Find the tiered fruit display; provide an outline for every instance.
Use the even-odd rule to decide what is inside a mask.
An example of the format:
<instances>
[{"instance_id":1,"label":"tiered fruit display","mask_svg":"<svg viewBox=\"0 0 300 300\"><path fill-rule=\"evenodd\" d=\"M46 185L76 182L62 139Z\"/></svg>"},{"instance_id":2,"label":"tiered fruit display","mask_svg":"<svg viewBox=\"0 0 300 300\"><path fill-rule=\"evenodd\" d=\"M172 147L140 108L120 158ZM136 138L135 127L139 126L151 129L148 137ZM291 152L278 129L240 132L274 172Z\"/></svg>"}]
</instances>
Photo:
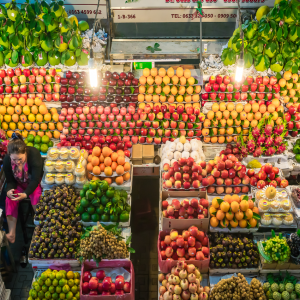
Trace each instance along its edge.
<instances>
[{"instance_id":1,"label":"tiered fruit display","mask_svg":"<svg viewBox=\"0 0 300 300\"><path fill-rule=\"evenodd\" d=\"M282 232L277 235L275 233L273 229L272 231L272 238L269 239L265 241L261 241L260 243L262 247L258 247L261 254L267 261L282 262L287 262L290 258L291 251L289 246L288 246L286 238L282 236Z\"/></svg>"},{"instance_id":2,"label":"tiered fruit display","mask_svg":"<svg viewBox=\"0 0 300 300\"><path fill-rule=\"evenodd\" d=\"M202 104L203 105L208 101L218 102L219 101L229 102L236 101L247 101L251 104L255 103L256 99L259 105L259 106L263 105L267 106L255 112L261 112L262 115L267 111L266 107L267 107L271 104L275 105L275 110L272 106L272 110L277 111L283 111L282 105L280 107L280 102L272 103L272 100L280 98L280 93L281 88L278 83L278 79L274 76L269 77L267 76L256 76L255 78L252 76L247 76L245 80L241 83L235 82L235 77L233 76L229 77L228 75L222 76L221 74L216 76L210 76L208 83L205 84L205 92L201 96L203 101Z\"/></svg>"},{"instance_id":3,"label":"tiered fruit display","mask_svg":"<svg viewBox=\"0 0 300 300\"><path fill-rule=\"evenodd\" d=\"M298 283L297 282L297 278L291 275L287 272L284 275L280 273L276 274L269 273L267 276L267 282L265 282L263 286L265 293L269 300L270 299L291 299L296 300L299 296L300 288L300 284Z\"/></svg>"},{"instance_id":4,"label":"tiered fruit display","mask_svg":"<svg viewBox=\"0 0 300 300\"><path fill-rule=\"evenodd\" d=\"M265 6L261 7L257 12L257 21L255 20L245 22L242 29L244 33L244 47L241 46L242 42L240 38L240 32L239 28L235 30L228 43L228 48L224 49L221 58L225 66L235 63L236 57L244 48L244 59L246 68L250 68L254 64L256 71L265 71L270 67L272 71L279 72L283 70L297 73L299 67L297 63L300 57L297 44L299 37L298 25L297 21L300 17L299 10L299 3L296 1L288 1L284 0L279 2L271 10Z\"/></svg>"},{"instance_id":5,"label":"tiered fruit display","mask_svg":"<svg viewBox=\"0 0 300 300\"><path fill-rule=\"evenodd\" d=\"M122 230L119 228L110 226L103 226L99 223L97 226L89 227L84 228L82 236L80 242L80 246L78 252L78 261L82 262L83 261L92 259L97 262L103 259L125 259L129 257L129 252L134 253L134 251L129 245L131 240L131 236L127 238L126 242L122 239L124 239L121 234ZM113 248L116 251L112 251Z\"/></svg>"},{"instance_id":6,"label":"tiered fruit display","mask_svg":"<svg viewBox=\"0 0 300 300\"><path fill-rule=\"evenodd\" d=\"M93 148L92 154L88 158L87 170L90 174L89 178L94 180L102 178L106 180L110 184L114 181L117 185L121 185L130 179L130 174L131 164L128 162L126 160L124 151L120 150L115 152L108 147L101 149L97 146Z\"/></svg>"},{"instance_id":7,"label":"tiered fruit display","mask_svg":"<svg viewBox=\"0 0 300 300\"><path fill-rule=\"evenodd\" d=\"M208 200L203 198L198 200L195 198L190 199L192 200L187 199L183 199L181 202L177 199L172 199L171 203L170 203L166 200L162 201L162 211L163 217L171 219L200 219L207 218L208 216L208 204L209 206Z\"/></svg>"},{"instance_id":8,"label":"tiered fruit display","mask_svg":"<svg viewBox=\"0 0 300 300\"><path fill-rule=\"evenodd\" d=\"M236 234L212 233L209 235L210 243L210 268L230 268L234 269L247 268L258 268L259 264L259 255L258 250L256 244L253 240L253 234Z\"/></svg>"},{"instance_id":9,"label":"tiered fruit display","mask_svg":"<svg viewBox=\"0 0 300 300\"><path fill-rule=\"evenodd\" d=\"M80 198L81 196L80 205L76 206L77 211L81 216L81 220L84 222L99 222L97 221L106 222L129 222L129 214L131 210L131 206L127 202L128 195L126 191L122 190L115 190L114 188L110 187L107 181L92 180L92 181L86 183L83 188L80 192Z\"/></svg>"},{"instance_id":10,"label":"tiered fruit display","mask_svg":"<svg viewBox=\"0 0 300 300\"><path fill-rule=\"evenodd\" d=\"M247 171L247 175L250 179L250 184L253 186L257 187L258 189L262 189L266 186L269 185L275 187L279 187L284 188L288 186L289 182L285 179L280 178L279 174L279 170L277 167L273 167L272 164L268 163L264 165L263 165L257 173L252 169L248 169Z\"/></svg>"},{"instance_id":11,"label":"tiered fruit display","mask_svg":"<svg viewBox=\"0 0 300 300\"><path fill-rule=\"evenodd\" d=\"M300 80L299 76L297 72L293 74L292 72L288 71L287 71L283 73L282 78L279 79L280 90L281 92L280 93L283 98L283 102L287 104L288 103L295 104L298 102L298 98L300 95Z\"/></svg>"},{"instance_id":12,"label":"tiered fruit display","mask_svg":"<svg viewBox=\"0 0 300 300\"><path fill-rule=\"evenodd\" d=\"M210 255L208 245L209 241L207 236L205 232L198 230L197 226L192 226L187 230L183 230L182 232L172 229L169 234L165 235L166 236L161 235L161 239L159 249L159 254L162 260L173 261L182 261L203 260L208 260Z\"/></svg>"},{"instance_id":13,"label":"tiered fruit display","mask_svg":"<svg viewBox=\"0 0 300 300\"><path fill-rule=\"evenodd\" d=\"M241 146L245 146L248 151L248 154L254 157L267 156L272 156L278 154L282 154L287 148L287 143L283 140L287 132L286 123L285 119L281 119L278 123L273 121L273 114L268 117L266 116L261 119L257 126L250 128L249 138L246 144L240 138Z\"/></svg>"},{"instance_id":14,"label":"tiered fruit display","mask_svg":"<svg viewBox=\"0 0 300 300\"><path fill-rule=\"evenodd\" d=\"M163 184L163 188L169 190L178 190L182 189L186 190L193 189L198 189L201 185L202 180L202 175L201 175L203 171L201 166L196 164L196 163L192 157L186 158L181 157L179 160L174 162L172 167L166 163L164 166L164 171L166 171L162 174Z\"/></svg>"},{"instance_id":15,"label":"tiered fruit display","mask_svg":"<svg viewBox=\"0 0 300 300\"><path fill-rule=\"evenodd\" d=\"M117 275L114 279L106 275L104 270L100 270L96 272L96 277L92 277L91 271L84 272L82 279L83 279L82 288L82 293L85 295L95 296L96 295L123 295L126 293L130 293L131 283L129 282L125 282L123 275Z\"/></svg>"},{"instance_id":16,"label":"tiered fruit display","mask_svg":"<svg viewBox=\"0 0 300 300\"><path fill-rule=\"evenodd\" d=\"M146 68L143 71L143 76L140 77L139 80L140 85L138 89L139 90L138 101L141 102L164 102L173 103L188 102L186 103L195 102L199 102L200 98L199 94L201 91L201 86L196 84L199 82L191 76L191 71L188 69L183 69L182 67L178 67L175 71L171 66L167 71L163 68L158 69L154 68L150 69Z\"/></svg>"},{"instance_id":17,"label":"tiered fruit display","mask_svg":"<svg viewBox=\"0 0 300 300\"><path fill-rule=\"evenodd\" d=\"M261 282L255 278L252 279L250 285L248 283L244 276L240 272L236 275L231 276L231 278L220 280L214 287L210 295L210 299L215 300L222 298L222 295L229 293L229 295L240 295L241 298L247 300L253 300L257 299L262 300L267 300Z\"/></svg>"},{"instance_id":18,"label":"tiered fruit display","mask_svg":"<svg viewBox=\"0 0 300 300\"><path fill-rule=\"evenodd\" d=\"M238 227L243 228L255 228L258 224L257 220L261 219L260 218L259 212L258 208L254 206L254 202L249 197L244 195L240 196L236 194L231 195L227 194L229 195L225 195L223 199L216 197L213 199L209 210L211 216L210 221L210 225L213 227L227 228L230 229Z\"/></svg>"},{"instance_id":19,"label":"tiered fruit display","mask_svg":"<svg viewBox=\"0 0 300 300\"><path fill-rule=\"evenodd\" d=\"M43 298L51 300L58 299L80 299L80 273L71 271L59 270L48 269L39 275L32 284L32 287L29 292L29 299Z\"/></svg>"},{"instance_id":20,"label":"tiered fruit display","mask_svg":"<svg viewBox=\"0 0 300 300\"><path fill-rule=\"evenodd\" d=\"M29 258L46 259L57 259L62 258L73 259L77 258L76 251L81 236L82 226L79 222L80 221L80 217L75 207L80 203L79 192L70 186L64 184L60 187L56 187L52 189L45 191L38 204L35 218L40 224L35 228L33 237L29 252Z\"/></svg>"},{"instance_id":21,"label":"tiered fruit display","mask_svg":"<svg viewBox=\"0 0 300 300\"><path fill-rule=\"evenodd\" d=\"M300 129L300 107L298 103L293 104L291 103L287 103L286 105L287 111L284 115L286 122L287 120L287 125L286 125L288 132L289 135L293 137L295 137L297 136Z\"/></svg>"},{"instance_id":22,"label":"tiered fruit display","mask_svg":"<svg viewBox=\"0 0 300 300\"><path fill-rule=\"evenodd\" d=\"M10 69L12 68L6 70L2 69L0 71L0 94L1 98L14 96L18 99L22 97L27 100L29 98L33 99L37 97L42 100L51 101L60 101L60 94L59 96L60 89L60 84L61 76L56 73L56 69L52 68L46 70L45 68L35 68L30 69L20 69L22 68Z\"/></svg>"},{"instance_id":23,"label":"tiered fruit display","mask_svg":"<svg viewBox=\"0 0 300 300\"><path fill-rule=\"evenodd\" d=\"M63 1L53 1L49 3L42 1L35 4L26 3L19 7L14 0L1 6L2 27L1 25L1 44L2 50L0 56L0 65L6 64L10 67L16 67L19 63L24 67L30 67L35 63L39 66L45 66L48 62L53 66L63 64L69 67L74 65L77 61L78 65L88 65L89 53L82 48L82 40L80 36L80 31L89 29L88 23L84 21L79 23L75 15L68 16L65 10Z\"/></svg>"},{"instance_id":24,"label":"tiered fruit display","mask_svg":"<svg viewBox=\"0 0 300 300\"><path fill-rule=\"evenodd\" d=\"M221 153L221 156L216 156L214 160L210 160L206 166L207 177L202 179L202 186L208 187L206 191L210 194L217 193L217 194L244 193L244 194L249 192L249 186L250 180L246 173L246 167L242 163L238 161L237 157L233 154L226 155Z\"/></svg>"},{"instance_id":25,"label":"tiered fruit display","mask_svg":"<svg viewBox=\"0 0 300 300\"><path fill-rule=\"evenodd\" d=\"M160 296L159 300L172 299L178 300L181 299L191 299L195 300L199 299L203 300L207 300L209 296L210 290L209 286L201 287L202 276L198 268L197 268L192 264L187 265L187 264L178 261L177 267L173 267L170 273L166 274L159 274L158 279L161 285L159 287L159 292Z\"/></svg>"},{"instance_id":26,"label":"tiered fruit display","mask_svg":"<svg viewBox=\"0 0 300 300\"><path fill-rule=\"evenodd\" d=\"M38 135L42 137L46 135L50 138L58 139L63 126L61 122L59 122L59 116L55 107L48 110L46 106L39 97L26 99L22 97L18 98L14 97L5 97L0 108L0 116L2 121L1 128L7 132L8 137L10 137L14 131L18 131L25 139L30 134L35 136Z\"/></svg>"}]
</instances>

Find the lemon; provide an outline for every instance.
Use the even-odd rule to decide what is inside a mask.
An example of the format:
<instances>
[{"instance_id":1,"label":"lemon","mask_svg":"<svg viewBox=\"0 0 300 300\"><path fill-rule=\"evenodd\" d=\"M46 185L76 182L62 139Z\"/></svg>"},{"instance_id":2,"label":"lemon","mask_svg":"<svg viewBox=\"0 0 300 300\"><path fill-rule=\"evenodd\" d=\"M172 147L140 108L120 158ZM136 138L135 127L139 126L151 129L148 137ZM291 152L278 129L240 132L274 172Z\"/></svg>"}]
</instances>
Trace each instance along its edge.
<instances>
[{"instance_id":1,"label":"lemon","mask_svg":"<svg viewBox=\"0 0 300 300\"><path fill-rule=\"evenodd\" d=\"M49 278L45 281L45 285L49 287L52 285L52 282Z\"/></svg>"},{"instance_id":2,"label":"lemon","mask_svg":"<svg viewBox=\"0 0 300 300\"><path fill-rule=\"evenodd\" d=\"M50 273L49 276L49 278L53 281L56 277L54 273Z\"/></svg>"},{"instance_id":3,"label":"lemon","mask_svg":"<svg viewBox=\"0 0 300 300\"><path fill-rule=\"evenodd\" d=\"M66 294L67 293L70 291L70 287L68 285L64 285L62 289L62 292Z\"/></svg>"},{"instance_id":4,"label":"lemon","mask_svg":"<svg viewBox=\"0 0 300 300\"><path fill-rule=\"evenodd\" d=\"M265 15L267 15L270 10L271 9L267 6L262 6L257 10L256 14L256 18L259 22L261 18Z\"/></svg>"},{"instance_id":5,"label":"lemon","mask_svg":"<svg viewBox=\"0 0 300 300\"><path fill-rule=\"evenodd\" d=\"M76 294L78 290L78 287L75 285L71 287L71 292L74 294Z\"/></svg>"},{"instance_id":6,"label":"lemon","mask_svg":"<svg viewBox=\"0 0 300 300\"><path fill-rule=\"evenodd\" d=\"M71 287L74 286L74 280L73 279L69 279L68 281L68 285Z\"/></svg>"},{"instance_id":7,"label":"lemon","mask_svg":"<svg viewBox=\"0 0 300 300\"><path fill-rule=\"evenodd\" d=\"M77 299L80 299L80 292L77 292L75 296Z\"/></svg>"},{"instance_id":8,"label":"lemon","mask_svg":"<svg viewBox=\"0 0 300 300\"><path fill-rule=\"evenodd\" d=\"M74 278L76 279L80 279L80 274L77 272L74 273ZM76 284L77 284L77 283L76 282ZM79 284L79 283L78 282L78 284Z\"/></svg>"},{"instance_id":9,"label":"lemon","mask_svg":"<svg viewBox=\"0 0 300 300\"><path fill-rule=\"evenodd\" d=\"M62 288L60 287L62 286L56 286L56 293L61 293Z\"/></svg>"},{"instance_id":10,"label":"lemon","mask_svg":"<svg viewBox=\"0 0 300 300\"><path fill-rule=\"evenodd\" d=\"M61 300L65 299L65 294L64 293L60 293L59 297Z\"/></svg>"},{"instance_id":11,"label":"lemon","mask_svg":"<svg viewBox=\"0 0 300 300\"><path fill-rule=\"evenodd\" d=\"M44 284L42 287L42 290L44 293L48 291L48 287Z\"/></svg>"},{"instance_id":12,"label":"lemon","mask_svg":"<svg viewBox=\"0 0 300 300\"><path fill-rule=\"evenodd\" d=\"M73 297L73 293L69 291L66 295L66 299L71 300Z\"/></svg>"},{"instance_id":13,"label":"lemon","mask_svg":"<svg viewBox=\"0 0 300 300\"><path fill-rule=\"evenodd\" d=\"M49 291L52 295L55 291L55 287L54 286L50 286L49 289Z\"/></svg>"},{"instance_id":14,"label":"lemon","mask_svg":"<svg viewBox=\"0 0 300 300\"><path fill-rule=\"evenodd\" d=\"M59 272L57 273L56 274L56 279L59 280L63 278L62 275L63 274Z\"/></svg>"},{"instance_id":15,"label":"lemon","mask_svg":"<svg viewBox=\"0 0 300 300\"><path fill-rule=\"evenodd\" d=\"M67 275L67 279L73 279L74 277L74 273L72 271L68 271L70 272L67 272L66 277Z\"/></svg>"},{"instance_id":16,"label":"lemon","mask_svg":"<svg viewBox=\"0 0 300 300\"><path fill-rule=\"evenodd\" d=\"M62 278L62 279L59 280L59 286L63 287L66 283L66 280Z\"/></svg>"}]
</instances>

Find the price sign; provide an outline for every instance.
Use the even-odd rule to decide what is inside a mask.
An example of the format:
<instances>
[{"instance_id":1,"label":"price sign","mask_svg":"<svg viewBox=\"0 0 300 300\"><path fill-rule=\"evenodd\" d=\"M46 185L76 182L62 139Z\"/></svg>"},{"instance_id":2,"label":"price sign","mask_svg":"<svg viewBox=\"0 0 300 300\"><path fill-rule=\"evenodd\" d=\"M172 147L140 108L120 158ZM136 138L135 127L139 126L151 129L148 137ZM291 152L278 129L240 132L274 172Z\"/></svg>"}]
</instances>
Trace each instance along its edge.
<instances>
[{"instance_id":1,"label":"price sign","mask_svg":"<svg viewBox=\"0 0 300 300\"><path fill-rule=\"evenodd\" d=\"M111 9L124 8L134 8L138 9L153 8L197 8L197 0L140 0L136 1L132 0L127 0L126 2L123 0L111 0ZM219 7L237 8L237 0L202 0L203 8L221 8ZM274 6L274 0L241 0L241 8L257 8L263 5L266 5L272 7Z\"/></svg>"},{"instance_id":2,"label":"price sign","mask_svg":"<svg viewBox=\"0 0 300 300\"><path fill-rule=\"evenodd\" d=\"M199 22L200 14L194 15L195 10L191 9L149 9L145 10L141 9L114 9L114 23L149 23L164 22ZM209 8L204 10L204 14L202 20L204 22L235 22L237 15L237 9L213 9Z\"/></svg>"}]
</instances>

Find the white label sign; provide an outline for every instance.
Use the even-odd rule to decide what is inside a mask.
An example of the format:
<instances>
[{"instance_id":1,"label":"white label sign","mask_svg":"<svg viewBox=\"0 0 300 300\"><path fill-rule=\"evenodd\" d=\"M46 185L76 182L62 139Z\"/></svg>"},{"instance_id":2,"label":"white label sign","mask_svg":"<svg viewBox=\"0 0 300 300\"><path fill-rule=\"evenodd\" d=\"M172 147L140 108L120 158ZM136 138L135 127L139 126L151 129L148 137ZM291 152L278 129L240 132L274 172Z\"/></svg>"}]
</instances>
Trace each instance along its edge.
<instances>
[{"instance_id":1,"label":"white label sign","mask_svg":"<svg viewBox=\"0 0 300 300\"><path fill-rule=\"evenodd\" d=\"M122 8L170 8L197 8L197 0L126 0L111 0L111 9ZM237 8L237 0L202 0L203 8L215 8L220 7ZM274 7L274 0L241 0L241 8L252 8L259 7L263 5L266 5L270 7Z\"/></svg>"},{"instance_id":2,"label":"white label sign","mask_svg":"<svg viewBox=\"0 0 300 300\"><path fill-rule=\"evenodd\" d=\"M113 16L114 23L149 23L164 22L194 22L199 23L200 15L199 12L195 18L194 14L195 10L191 9L149 9L145 10L139 9L115 9L114 12L114 18ZM203 22L235 22L237 15L237 9L210 9L208 8L204 10L204 15L202 19Z\"/></svg>"}]
</instances>

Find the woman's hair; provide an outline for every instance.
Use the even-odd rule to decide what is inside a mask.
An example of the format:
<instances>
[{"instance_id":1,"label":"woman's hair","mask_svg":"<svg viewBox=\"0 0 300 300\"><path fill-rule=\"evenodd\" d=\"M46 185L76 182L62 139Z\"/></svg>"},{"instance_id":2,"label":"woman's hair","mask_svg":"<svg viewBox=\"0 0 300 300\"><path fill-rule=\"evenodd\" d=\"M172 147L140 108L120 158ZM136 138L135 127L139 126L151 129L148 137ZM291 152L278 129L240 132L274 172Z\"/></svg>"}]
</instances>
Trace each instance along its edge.
<instances>
[{"instance_id":1,"label":"woman's hair","mask_svg":"<svg viewBox=\"0 0 300 300\"><path fill-rule=\"evenodd\" d=\"M8 144L7 150L8 148L8 154L24 154L26 151L26 145L24 141L23 140L22 136L18 133L14 133L13 132L12 137L11 141Z\"/></svg>"}]
</instances>

